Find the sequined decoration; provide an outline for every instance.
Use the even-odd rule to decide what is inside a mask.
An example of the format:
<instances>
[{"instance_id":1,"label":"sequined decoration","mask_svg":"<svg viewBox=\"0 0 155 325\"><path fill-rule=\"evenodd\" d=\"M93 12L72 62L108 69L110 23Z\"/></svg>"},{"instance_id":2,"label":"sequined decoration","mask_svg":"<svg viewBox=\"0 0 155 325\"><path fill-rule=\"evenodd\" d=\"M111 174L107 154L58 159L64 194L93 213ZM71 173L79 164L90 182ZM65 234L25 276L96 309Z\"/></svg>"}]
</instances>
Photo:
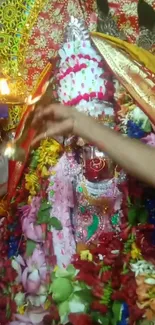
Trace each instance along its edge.
<instances>
[{"instance_id":1,"label":"sequined decoration","mask_svg":"<svg viewBox=\"0 0 155 325\"><path fill-rule=\"evenodd\" d=\"M9 115L8 122L6 125L5 124L3 128L6 132L7 131L11 130L17 127L22 115L23 111L24 110L22 106L10 106L9 109Z\"/></svg>"},{"instance_id":2,"label":"sequined decoration","mask_svg":"<svg viewBox=\"0 0 155 325\"><path fill-rule=\"evenodd\" d=\"M111 222L113 226L114 226L118 225L119 221L119 214L117 213L111 217Z\"/></svg>"},{"instance_id":3,"label":"sequined decoration","mask_svg":"<svg viewBox=\"0 0 155 325\"><path fill-rule=\"evenodd\" d=\"M48 60L57 55L58 51L62 44L64 36L64 31L66 28L71 16L83 19L84 18L86 24L89 30L96 30L96 0L90 0L88 4L83 0L82 1L76 0L75 1L69 0L60 0L58 1L54 0L52 1L48 1L44 8L40 13L36 24L32 30L31 35L29 39L29 43L26 57L27 73L26 81L31 90L41 72L45 66ZM29 55L31 52L31 56Z\"/></svg>"},{"instance_id":4,"label":"sequined decoration","mask_svg":"<svg viewBox=\"0 0 155 325\"><path fill-rule=\"evenodd\" d=\"M108 0L108 2L110 10L110 15L113 19L115 23L113 23L114 28L121 33L123 33L129 42L132 43L136 44L136 43L140 46L150 50L153 46L155 32L153 30L151 35L150 36L150 32L146 29L141 30L139 27L138 18L138 4L139 0L125 0L121 1L113 0ZM145 0L146 3L150 5L154 10L155 8L155 0ZM120 38L124 39L124 35L122 38L120 33ZM118 32L117 35L118 37Z\"/></svg>"},{"instance_id":5,"label":"sequined decoration","mask_svg":"<svg viewBox=\"0 0 155 325\"><path fill-rule=\"evenodd\" d=\"M26 0L23 4L23 0L2 0L0 6L0 65L1 71L8 79L8 76L11 77L12 82L16 87L18 89L20 94L26 93L29 89L25 83L25 79L26 71L24 67L25 63L25 52L27 49L27 44L29 37L31 29L32 31L33 26L37 19L38 15L46 1L42 0ZM16 127L20 120L24 107L11 106L9 109L9 120L8 124L5 128L5 130L10 130Z\"/></svg>"},{"instance_id":6,"label":"sequined decoration","mask_svg":"<svg viewBox=\"0 0 155 325\"><path fill-rule=\"evenodd\" d=\"M2 65L5 73L8 74L12 73L15 74L20 71L20 65L24 65L25 58L24 53L27 48L27 42L29 38L29 33L37 19L38 15L46 1L40 0L27 0L23 2L22 0L2 0L0 7L0 59Z\"/></svg>"}]
</instances>

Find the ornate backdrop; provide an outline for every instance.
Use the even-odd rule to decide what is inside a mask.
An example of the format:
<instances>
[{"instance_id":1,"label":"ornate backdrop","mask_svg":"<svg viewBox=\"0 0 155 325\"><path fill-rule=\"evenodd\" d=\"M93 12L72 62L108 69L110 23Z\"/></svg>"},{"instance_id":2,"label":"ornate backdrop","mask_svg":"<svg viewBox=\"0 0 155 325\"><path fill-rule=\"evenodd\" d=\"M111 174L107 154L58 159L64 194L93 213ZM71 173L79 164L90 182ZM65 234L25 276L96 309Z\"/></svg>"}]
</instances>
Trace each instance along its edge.
<instances>
[{"instance_id":1,"label":"ornate backdrop","mask_svg":"<svg viewBox=\"0 0 155 325\"><path fill-rule=\"evenodd\" d=\"M22 0L2 0L0 7L0 64L1 72L14 78L16 83L26 83L28 94L33 89L39 76L49 59L56 55L63 39L63 33L71 15L78 17L84 18L90 30L96 29L97 13L97 9L96 0L84 1L86 0L27 0L23 2ZM121 1L115 0L108 0L110 12L118 28L123 31L129 42L136 42L139 34L138 13L138 2L143 2L136 0L125 0ZM10 107L10 122L6 129L12 129L17 125L23 111L23 107ZM155 0L146 0L145 2L155 8Z\"/></svg>"}]
</instances>

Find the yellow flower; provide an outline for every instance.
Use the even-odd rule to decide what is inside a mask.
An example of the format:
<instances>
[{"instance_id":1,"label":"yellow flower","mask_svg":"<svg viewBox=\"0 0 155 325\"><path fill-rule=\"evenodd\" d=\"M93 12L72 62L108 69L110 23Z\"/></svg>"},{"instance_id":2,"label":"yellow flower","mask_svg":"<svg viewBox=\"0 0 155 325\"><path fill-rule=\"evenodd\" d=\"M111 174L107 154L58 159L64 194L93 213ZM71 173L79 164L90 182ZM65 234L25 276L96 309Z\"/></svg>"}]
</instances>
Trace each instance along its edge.
<instances>
[{"instance_id":1,"label":"yellow flower","mask_svg":"<svg viewBox=\"0 0 155 325\"><path fill-rule=\"evenodd\" d=\"M141 257L141 252L139 248L137 247L135 243L132 244L131 255L132 259L140 259Z\"/></svg>"},{"instance_id":2,"label":"yellow flower","mask_svg":"<svg viewBox=\"0 0 155 325\"><path fill-rule=\"evenodd\" d=\"M34 172L30 172L30 173L25 175L25 181L26 179L25 187L30 193L30 195L35 196L37 192L37 191L39 188L38 177L35 171Z\"/></svg>"},{"instance_id":3,"label":"yellow flower","mask_svg":"<svg viewBox=\"0 0 155 325\"><path fill-rule=\"evenodd\" d=\"M45 166L54 166L57 162L60 156L60 151L61 153L62 149L61 145L54 140L43 140L40 147L39 147L37 151L38 155L38 170L39 170L46 174L44 175L47 176L50 174L47 175L47 167Z\"/></svg>"},{"instance_id":4,"label":"yellow flower","mask_svg":"<svg viewBox=\"0 0 155 325\"><path fill-rule=\"evenodd\" d=\"M26 306L24 305L20 306L17 308L18 313L21 315L22 315L26 312L25 311Z\"/></svg>"},{"instance_id":5,"label":"yellow flower","mask_svg":"<svg viewBox=\"0 0 155 325\"><path fill-rule=\"evenodd\" d=\"M47 166L43 166L41 172L41 176L44 177L48 177L50 173L49 172L46 167Z\"/></svg>"},{"instance_id":6,"label":"yellow flower","mask_svg":"<svg viewBox=\"0 0 155 325\"><path fill-rule=\"evenodd\" d=\"M47 299L44 305L44 309L47 310L50 308L51 304L52 303L48 300Z\"/></svg>"},{"instance_id":7,"label":"yellow flower","mask_svg":"<svg viewBox=\"0 0 155 325\"><path fill-rule=\"evenodd\" d=\"M31 196L32 195L28 196L28 204L30 205L32 202L33 197Z\"/></svg>"},{"instance_id":8,"label":"yellow flower","mask_svg":"<svg viewBox=\"0 0 155 325\"><path fill-rule=\"evenodd\" d=\"M89 250L83 250L85 251L81 251L80 256L81 260L83 260L92 261L93 259L93 257Z\"/></svg>"}]
</instances>

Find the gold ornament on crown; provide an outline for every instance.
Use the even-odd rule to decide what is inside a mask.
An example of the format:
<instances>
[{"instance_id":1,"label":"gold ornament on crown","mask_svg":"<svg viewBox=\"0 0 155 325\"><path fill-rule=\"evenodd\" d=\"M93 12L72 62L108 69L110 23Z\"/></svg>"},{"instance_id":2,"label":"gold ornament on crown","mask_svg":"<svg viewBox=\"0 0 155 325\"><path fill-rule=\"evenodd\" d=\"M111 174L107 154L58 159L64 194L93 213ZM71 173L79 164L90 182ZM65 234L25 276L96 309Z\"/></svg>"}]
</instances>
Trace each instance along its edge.
<instances>
[{"instance_id":1,"label":"gold ornament on crown","mask_svg":"<svg viewBox=\"0 0 155 325\"><path fill-rule=\"evenodd\" d=\"M25 80L26 69L24 68L25 64L26 51L30 34L40 12L45 4L46 4L47 0L27 0L23 2L23 0L1 0L0 7L0 53L1 71L6 79L6 81L10 79L9 86L11 94L16 97L20 97L22 103L27 95L28 90L26 85ZM7 126L8 130L16 127L19 121L24 110L24 106L23 105L16 107L11 105L9 113L9 123Z\"/></svg>"}]
</instances>

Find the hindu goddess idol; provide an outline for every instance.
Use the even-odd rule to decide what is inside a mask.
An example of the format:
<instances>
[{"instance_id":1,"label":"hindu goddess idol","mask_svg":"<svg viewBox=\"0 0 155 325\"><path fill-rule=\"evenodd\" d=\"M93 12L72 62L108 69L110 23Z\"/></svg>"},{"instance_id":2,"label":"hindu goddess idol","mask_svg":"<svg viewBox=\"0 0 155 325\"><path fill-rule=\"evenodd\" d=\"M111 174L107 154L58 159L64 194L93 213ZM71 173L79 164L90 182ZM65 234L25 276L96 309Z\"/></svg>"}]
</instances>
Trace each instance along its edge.
<instances>
[{"instance_id":1,"label":"hindu goddess idol","mask_svg":"<svg viewBox=\"0 0 155 325\"><path fill-rule=\"evenodd\" d=\"M64 139L65 154L61 157L59 162L53 170L57 172L51 178L50 189L54 187L55 194L51 196L49 190L49 201L52 205L51 216L55 216L61 221L63 228L61 233L53 229L53 238L55 251L59 265L66 266L71 258L77 242L83 242L90 243L99 239L103 233L113 232L119 234L121 224L124 218L121 207L122 201L125 197L121 190L121 184L125 182L126 178L125 173L121 170L104 154L91 144L87 143L82 139L73 137ZM59 52L60 61L57 76L58 85L57 90L58 100L65 105L75 106L78 110L90 115L97 119L99 123L103 123L111 128L115 128L118 123L118 108L116 91L114 85L116 77L112 72L113 70L107 63L104 56L104 50L102 55L96 49L83 23L72 17L66 32L66 39L64 44ZM137 115L138 105L133 103L132 116L136 121ZM101 45L100 34L95 39L95 44L99 49ZM145 114L141 113L140 120L144 121L148 120ZM128 63L128 74L132 76L134 73ZM111 47L109 50L106 59L111 54ZM112 42L107 45L113 47ZM112 64L113 56L109 62ZM119 55L124 55L123 50Z\"/></svg>"},{"instance_id":2,"label":"hindu goddess idol","mask_svg":"<svg viewBox=\"0 0 155 325\"><path fill-rule=\"evenodd\" d=\"M119 39L104 34L96 33L89 34L82 22L72 17L66 32L65 42L59 52L59 63L56 68L57 98L62 104L74 106L79 110L94 117L99 123L103 123L112 128L116 128L119 120L120 129L125 130L125 115L122 123L122 106L127 104L120 101L124 88L129 95L130 116L134 120L144 124L148 118L154 123L154 85L153 81L155 70L153 65L154 56L146 51ZM51 215L61 221L63 227L62 231L52 230L54 252L59 266L67 266L75 251L77 242L83 242L90 243L99 239L101 234L111 232L119 233L124 216L121 207L124 196L120 185L126 181L126 174L114 164L111 159L91 144L85 143L84 139L72 137L63 139L64 153L55 167L51 167L49 182L48 197L51 204ZM21 176L24 166L17 163L11 163L9 182L9 196L11 195ZM49 63L45 70L41 85L39 85L37 95L47 80L51 78L52 68ZM34 133L29 129L30 134L25 145L25 149L28 153L30 142ZM13 175L18 168L18 179L13 179ZM17 130L17 136L23 122L22 120ZM142 112L139 118L137 111ZM29 106L26 115L31 110Z\"/></svg>"}]
</instances>

